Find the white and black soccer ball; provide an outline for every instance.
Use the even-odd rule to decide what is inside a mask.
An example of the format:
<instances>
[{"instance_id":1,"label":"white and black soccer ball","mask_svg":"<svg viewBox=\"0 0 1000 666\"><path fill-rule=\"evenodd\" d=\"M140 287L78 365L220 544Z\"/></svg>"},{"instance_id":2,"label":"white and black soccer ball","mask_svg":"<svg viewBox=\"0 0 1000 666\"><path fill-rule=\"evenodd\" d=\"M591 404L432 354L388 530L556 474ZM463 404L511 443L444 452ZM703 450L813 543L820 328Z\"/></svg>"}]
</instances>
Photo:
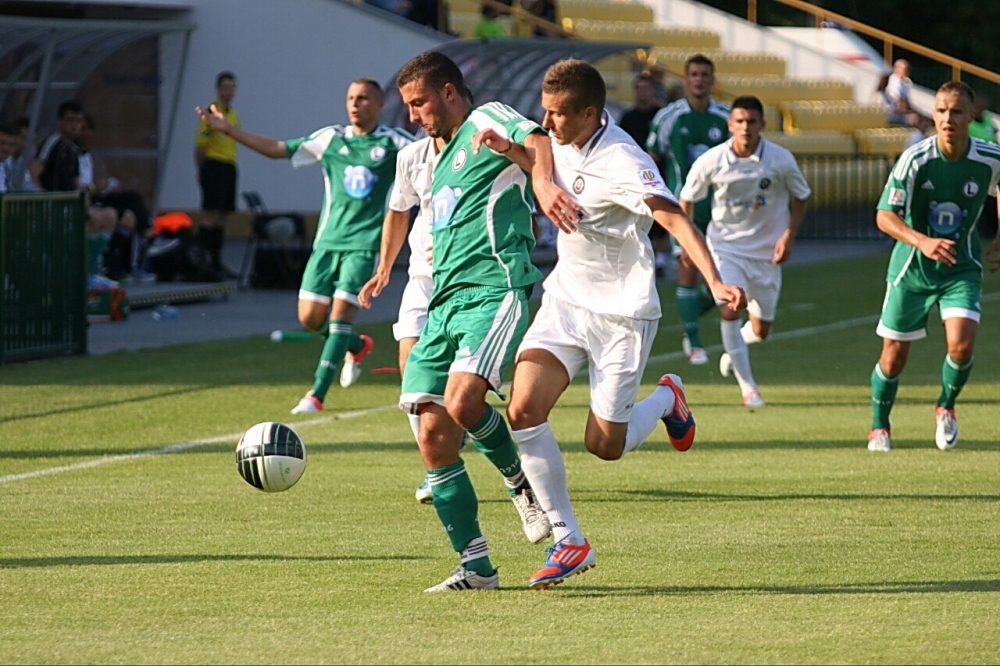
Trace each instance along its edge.
<instances>
[{"instance_id":1,"label":"white and black soccer ball","mask_svg":"<svg viewBox=\"0 0 1000 666\"><path fill-rule=\"evenodd\" d=\"M267 492L279 492L289 489L301 478L307 462L305 445L297 433L287 425L275 422L265 422L254 425L246 432L237 445L236 458L239 473L246 482L257 489Z\"/></svg>"}]
</instances>

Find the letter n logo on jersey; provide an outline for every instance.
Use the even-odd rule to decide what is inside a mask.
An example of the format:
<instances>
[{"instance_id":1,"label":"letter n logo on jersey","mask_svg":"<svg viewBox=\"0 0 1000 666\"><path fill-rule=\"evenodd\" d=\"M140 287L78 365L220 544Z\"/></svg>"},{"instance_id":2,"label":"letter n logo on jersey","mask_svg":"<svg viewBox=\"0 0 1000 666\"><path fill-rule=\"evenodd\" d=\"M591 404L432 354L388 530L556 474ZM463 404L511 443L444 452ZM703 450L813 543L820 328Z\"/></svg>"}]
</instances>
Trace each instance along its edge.
<instances>
[{"instance_id":1,"label":"letter n logo on jersey","mask_svg":"<svg viewBox=\"0 0 1000 666\"><path fill-rule=\"evenodd\" d=\"M964 221L965 213L957 204L950 202L931 202L929 205L928 223L934 231L943 236L949 236L956 235Z\"/></svg>"}]
</instances>

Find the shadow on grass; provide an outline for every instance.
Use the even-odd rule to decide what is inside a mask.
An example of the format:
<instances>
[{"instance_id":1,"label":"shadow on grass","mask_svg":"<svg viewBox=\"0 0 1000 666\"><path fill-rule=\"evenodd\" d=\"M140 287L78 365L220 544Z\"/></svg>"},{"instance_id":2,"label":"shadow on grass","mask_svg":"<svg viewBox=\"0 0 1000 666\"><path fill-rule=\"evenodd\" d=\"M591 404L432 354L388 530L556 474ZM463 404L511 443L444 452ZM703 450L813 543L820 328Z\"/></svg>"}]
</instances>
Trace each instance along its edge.
<instances>
[{"instance_id":1,"label":"shadow on grass","mask_svg":"<svg viewBox=\"0 0 1000 666\"><path fill-rule=\"evenodd\" d=\"M116 399L36 412L0 417L0 424L36 418L46 418L52 416L85 412L93 410L132 404L139 404L164 398L179 396L215 389L220 386L199 386L163 391L129 399Z\"/></svg>"},{"instance_id":2,"label":"shadow on grass","mask_svg":"<svg viewBox=\"0 0 1000 666\"><path fill-rule=\"evenodd\" d=\"M717 493L689 491L651 490L624 490L617 493L628 497L627 501L694 501L717 502L753 502L814 500L827 501L875 501L898 500L933 501L966 501L991 503L1000 502L1000 495L994 494L919 494L813 493L790 493L766 495ZM615 498L601 498L587 499L585 494L581 494L574 501L581 502L605 502L623 501Z\"/></svg>"},{"instance_id":3,"label":"shadow on grass","mask_svg":"<svg viewBox=\"0 0 1000 666\"><path fill-rule=\"evenodd\" d=\"M22 459L97 458L119 456L141 456L171 445L167 444L146 449L113 449L109 448L69 449L44 449L0 450L0 459ZM313 443L307 441L307 451L310 456L325 453L341 454L346 453L389 452L418 452L416 442L355 442L333 443ZM231 453L235 451L235 437L232 443L223 442L203 445L169 453L160 453L156 455L185 455Z\"/></svg>"},{"instance_id":4,"label":"shadow on grass","mask_svg":"<svg viewBox=\"0 0 1000 666\"><path fill-rule=\"evenodd\" d=\"M0 558L0 569L55 567L70 566L98 566L166 564L214 562L272 562L312 561L316 562L353 561L361 562L374 561L416 561L428 558L408 555L342 555L320 556L297 556L266 554L200 555L165 555L82 556L17 558Z\"/></svg>"},{"instance_id":5,"label":"shadow on grass","mask_svg":"<svg viewBox=\"0 0 1000 666\"><path fill-rule=\"evenodd\" d=\"M880 594L920 594L1000 592L1000 579L974 579L973 580L939 581L883 582L777 586L764 585L730 586L639 586L605 587L590 586L566 588L565 591L573 596L602 598L607 597L678 596L726 594L799 595L857 595Z\"/></svg>"}]
</instances>

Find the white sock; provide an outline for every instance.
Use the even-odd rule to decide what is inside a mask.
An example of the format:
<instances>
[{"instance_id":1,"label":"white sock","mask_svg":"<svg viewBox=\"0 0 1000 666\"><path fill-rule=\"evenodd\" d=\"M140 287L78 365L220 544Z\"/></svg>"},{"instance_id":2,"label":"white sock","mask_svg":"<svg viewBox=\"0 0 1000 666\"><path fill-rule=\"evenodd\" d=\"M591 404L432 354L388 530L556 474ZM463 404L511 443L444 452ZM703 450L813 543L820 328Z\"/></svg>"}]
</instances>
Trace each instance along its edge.
<instances>
[{"instance_id":1,"label":"white sock","mask_svg":"<svg viewBox=\"0 0 1000 666\"><path fill-rule=\"evenodd\" d=\"M745 395L752 390L756 390L757 386L754 380L750 366L748 349L740 330L741 324L740 320L728 321L723 319L720 326L723 345L731 359L733 371L740 386L742 394Z\"/></svg>"},{"instance_id":2,"label":"white sock","mask_svg":"<svg viewBox=\"0 0 1000 666\"><path fill-rule=\"evenodd\" d=\"M411 414L407 414L410 426L415 439L419 444L420 419L419 415Z\"/></svg>"},{"instance_id":3,"label":"white sock","mask_svg":"<svg viewBox=\"0 0 1000 666\"><path fill-rule=\"evenodd\" d=\"M658 386L647 398L635 404L629 419L623 456L642 445L654 430L662 418L674 409L675 396L672 390L665 386Z\"/></svg>"},{"instance_id":4,"label":"white sock","mask_svg":"<svg viewBox=\"0 0 1000 666\"><path fill-rule=\"evenodd\" d=\"M754 331L751 319L747 321L741 329L741 335L743 339L748 345L758 343L763 341L763 338L759 337Z\"/></svg>"},{"instance_id":5,"label":"white sock","mask_svg":"<svg viewBox=\"0 0 1000 666\"><path fill-rule=\"evenodd\" d=\"M522 468L540 505L547 515L552 525L554 542L565 540L570 544L581 545L585 542L573 511L568 491L565 466L558 443L548 421L538 426L518 431L511 430L511 435L520 450Z\"/></svg>"}]
</instances>

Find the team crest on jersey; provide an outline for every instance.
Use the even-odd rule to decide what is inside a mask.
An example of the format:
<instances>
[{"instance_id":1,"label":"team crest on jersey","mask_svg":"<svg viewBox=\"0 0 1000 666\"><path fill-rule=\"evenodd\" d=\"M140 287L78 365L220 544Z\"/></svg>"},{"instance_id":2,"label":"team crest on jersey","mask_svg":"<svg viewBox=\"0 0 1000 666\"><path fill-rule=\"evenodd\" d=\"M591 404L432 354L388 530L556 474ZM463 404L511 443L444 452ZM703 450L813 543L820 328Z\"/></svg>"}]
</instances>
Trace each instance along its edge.
<instances>
[{"instance_id":1,"label":"team crest on jersey","mask_svg":"<svg viewBox=\"0 0 1000 666\"><path fill-rule=\"evenodd\" d=\"M718 142L722 138L722 134L721 130L717 127L712 126L708 131L708 136L711 141Z\"/></svg>"},{"instance_id":2,"label":"team crest on jersey","mask_svg":"<svg viewBox=\"0 0 1000 666\"><path fill-rule=\"evenodd\" d=\"M767 189L769 188L771 184L771 180L769 178L765 177L759 181L759 188L762 189Z\"/></svg>"},{"instance_id":3,"label":"team crest on jersey","mask_svg":"<svg viewBox=\"0 0 1000 666\"><path fill-rule=\"evenodd\" d=\"M572 187L574 193L578 195L582 193L585 187L585 182L582 176L578 175L573 182Z\"/></svg>"},{"instance_id":4,"label":"team crest on jersey","mask_svg":"<svg viewBox=\"0 0 1000 666\"><path fill-rule=\"evenodd\" d=\"M467 153L465 148L463 146L458 152L455 156L452 167L454 171L460 170L465 164L467 160Z\"/></svg>"},{"instance_id":5,"label":"team crest on jersey","mask_svg":"<svg viewBox=\"0 0 1000 666\"><path fill-rule=\"evenodd\" d=\"M638 171L638 175L639 179L644 189L648 189L663 188L664 186L660 177L656 171L648 169Z\"/></svg>"},{"instance_id":6,"label":"team crest on jersey","mask_svg":"<svg viewBox=\"0 0 1000 666\"><path fill-rule=\"evenodd\" d=\"M352 198L357 199L364 199L370 195L378 178L365 166L348 166L345 170L343 183L346 194Z\"/></svg>"},{"instance_id":7,"label":"team crest on jersey","mask_svg":"<svg viewBox=\"0 0 1000 666\"><path fill-rule=\"evenodd\" d=\"M966 214L957 204L950 202L930 202L929 207L928 223L934 231L943 236L959 236L958 232L964 221Z\"/></svg>"},{"instance_id":8,"label":"team crest on jersey","mask_svg":"<svg viewBox=\"0 0 1000 666\"><path fill-rule=\"evenodd\" d=\"M370 158L373 162L378 162L385 158L386 154L385 148L381 146L376 146L371 149L369 154Z\"/></svg>"},{"instance_id":9,"label":"team crest on jersey","mask_svg":"<svg viewBox=\"0 0 1000 666\"><path fill-rule=\"evenodd\" d=\"M967 197L974 197L978 193L979 189L978 183L974 180L968 180L963 187L963 194Z\"/></svg>"}]
</instances>

